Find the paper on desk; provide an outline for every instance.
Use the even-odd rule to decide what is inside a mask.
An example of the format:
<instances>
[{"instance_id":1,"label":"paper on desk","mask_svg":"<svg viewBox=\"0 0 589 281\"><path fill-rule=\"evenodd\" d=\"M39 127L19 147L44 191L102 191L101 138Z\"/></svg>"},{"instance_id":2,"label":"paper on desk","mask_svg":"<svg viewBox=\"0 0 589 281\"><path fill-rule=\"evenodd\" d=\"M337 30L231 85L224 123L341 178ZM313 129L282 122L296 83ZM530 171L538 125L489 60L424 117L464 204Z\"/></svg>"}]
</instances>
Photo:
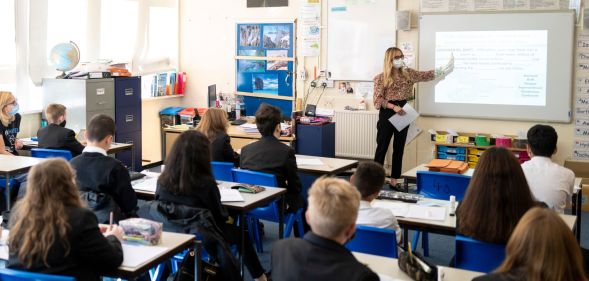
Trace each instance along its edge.
<instances>
[{"instance_id":1,"label":"paper on desk","mask_svg":"<svg viewBox=\"0 0 589 281\"><path fill-rule=\"evenodd\" d=\"M165 247L140 245L136 244L122 243L124 258L123 262L121 266L126 267L137 267L142 265L150 261L166 252L169 249Z\"/></svg>"},{"instance_id":2,"label":"paper on desk","mask_svg":"<svg viewBox=\"0 0 589 281\"><path fill-rule=\"evenodd\" d=\"M157 186L157 182L159 174L158 176L146 175L146 177L133 181L131 183L133 189L136 190L146 191L155 193ZM155 174L157 173L152 173Z\"/></svg>"},{"instance_id":3,"label":"paper on desk","mask_svg":"<svg viewBox=\"0 0 589 281\"><path fill-rule=\"evenodd\" d=\"M30 138L23 138L19 139L23 142L23 145L37 145L38 143L38 141L35 141Z\"/></svg>"},{"instance_id":4,"label":"paper on desk","mask_svg":"<svg viewBox=\"0 0 589 281\"><path fill-rule=\"evenodd\" d=\"M411 105L407 103L404 107L403 105L403 111L406 113L402 115L398 114L394 114L390 119L389 117L389 122L394 125L397 130L400 131L407 127L410 124L415 120L416 120L419 115L419 114Z\"/></svg>"},{"instance_id":5,"label":"paper on desk","mask_svg":"<svg viewBox=\"0 0 589 281\"><path fill-rule=\"evenodd\" d=\"M446 208L442 207L437 207L423 206L412 204L409 206L409 210L406 217L408 218L412 218L429 220L444 221L446 218Z\"/></svg>"},{"instance_id":6,"label":"paper on desk","mask_svg":"<svg viewBox=\"0 0 589 281\"><path fill-rule=\"evenodd\" d=\"M381 274L377 274L380 280L381 281L404 281L401 279L394 278L392 277L387 275Z\"/></svg>"},{"instance_id":7,"label":"paper on desk","mask_svg":"<svg viewBox=\"0 0 589 281\"><path fill-rule=\"evenodd\" d=\"M377 207L387 209L391 211L395 216L404 217L407 215L409 208L409 204L404 202L391 200L374 200L371 205L374 207Z\"/></svg>"},{"instance_id":8,"label":"paper on desk","mask_svg":"<svg viewBox=\"0 0 589 281\"><path fill-rule=\"evenodd\" d=\"M577 176L574 180L574 193L577 193L581 188L581 184L582 178L578 177Z\"/></svg>"},{"instance_id":9,"label":"paper on desk","mask_svg":"<svg viewBox=\"0 0 589 281\"><path fill-rule=\"evenodd\" d=\"M297 166L322 166L325 164L318 158L306 158L298 157L300 158L296 158Z\"/></svg>"},{"instance_id":10,"label":"paper on desk","mask_svg":"<svg viewBox=\"0 0 589 281\"><path fill-rule=\"evenodd\" d=\"M237 189L230 189L222 188L224 189L220 189L221 201L222 202L241 202L245 201Z\"/></svg>"}]
</instances>

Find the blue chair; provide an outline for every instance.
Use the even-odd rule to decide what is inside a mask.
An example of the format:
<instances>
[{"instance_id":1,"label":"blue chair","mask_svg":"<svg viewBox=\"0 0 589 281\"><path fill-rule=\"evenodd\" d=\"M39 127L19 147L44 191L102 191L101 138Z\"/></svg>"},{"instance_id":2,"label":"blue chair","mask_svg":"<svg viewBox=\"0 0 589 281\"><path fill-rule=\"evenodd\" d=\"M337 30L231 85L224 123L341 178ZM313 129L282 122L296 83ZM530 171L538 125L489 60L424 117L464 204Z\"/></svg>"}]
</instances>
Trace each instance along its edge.
<instances>
[{"instance_id":1,"label":"blue chair","mask_svg":"<svg viewBox=\"0 0 589 281\"><path fill-rule=\"evenodd\" d=\"M494 270L501 264L505 257L505 245L488 243L482 242L465 236L457 235L455 241L455 267L457 268L480 272L488 273Z\"/></svg>"},{"instance_id":2,"label":"blue chair","mask_svg":"<svg viewBox=\"0 0 589 281\"><path fill-rule=\"evenodd\" d=\"M346 244L346 248L351 251L364 253L393 258L398 258L396 232L391 229L386 229L371 227L369 226L357 225L354 238Z\"/></svg>"},{"instance_id":3,"label":"blue chair","mask_svg":"<svg viewBox=\"0 0 589 281\"><path fill-rule=\"evenodd\" d=\"M234 182L234 180L232 170L234 168L234 164L229 162L220 162L212 161L211 164L212 172L216 180L232 182Z\"/></svg>"},{"instance_id":4,"label":"blue chair","mask_svg":"<svg viewBox=\"0 0 589 281\"><path fill-rule=\"evenodd\" d=\"M66 150L50 149L38 148L35 148L31 149L31 156L37 158L49 158L56 157L63 158L68 161L72 159L72 155L70 151Z\"/></svg>"},{"instance_id":5,"label":"blue chair","mask_svg":"<svg viewBox=\"0 0 589 281\"><path fill-rule=\"evenodd\" d=\"M0 281L75 281L76 279L72 277L64 276L43 274L23 271L8 269L0 269Z\"/></svg>"},{"instance_id":6,"label":"blue chair","mask_svg":"<svg viewBox=\"0 0 589 281\"><path fill-rule=\"evenodd\" d=\"M259 252L263 252L262 242L261 244L259 225L258 223L260 219L276 222L280 221L279 220L280 207L276 201L275 201L264 207L260 207L248 213L246 221L248 221L250 232L255 242L257 251ZM233 169L234 181L240 183L260 185L268 187L277 187L278 185L275 175L242 169ZM299 234L301 237L304 235L302 215L303 209L301 208L294 213L284 214L284 220L285 226L284 237L289 237L293 228L295 223L297 223ZM279 239L284 238L279 236Z\"/></svg>"},{"instance_id":7,"label":"blue chair","mask_svg":"<svg viewBox=\"0 0 589 281\"><path fill-rule=\"evenodd\" d=\"M439 172L421 171L417 171L417 192L427 198L443 200L449 200L450 196L454 195L458 201L462 201L468 187L471 177L459 174L455 174ZM424 256L429 256L429 241L428 232L423 232L422 246L424 250ZM417 231L414 235L412 245L413 251L416 250L421 231Z\"/></svg>"}]
</instances>

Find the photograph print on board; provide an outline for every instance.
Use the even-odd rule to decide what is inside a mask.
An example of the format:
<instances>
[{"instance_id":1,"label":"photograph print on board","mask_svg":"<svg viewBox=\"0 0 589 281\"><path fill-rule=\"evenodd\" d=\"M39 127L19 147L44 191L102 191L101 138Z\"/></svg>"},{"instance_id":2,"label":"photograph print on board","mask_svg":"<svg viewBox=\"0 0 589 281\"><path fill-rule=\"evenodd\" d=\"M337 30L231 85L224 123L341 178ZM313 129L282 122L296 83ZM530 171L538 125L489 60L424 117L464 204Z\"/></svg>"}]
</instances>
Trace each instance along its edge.
<instances>
[{"instance_id":1,"label":"photograph print on board","mask_svg":"<svg viewBox=\"0 0 589 281\"><path fill-rule=\"evenodd\" d=\"M290 46L290 30L289 25L266 25L263 29L263 47L267 49L288 49Z\"/></svg>"},{"instance_id":2,"label":"photograph print on board","mask_svg":"<svg viewBox=\"0 0 589 281\"><path fill-rule=\"evenodd\" d=\"M278 95L278 75L274 74L256 74L252 76L253 89L253 93L258 93L271 94Z\"/></svg>"},{"instance_id":3,"label":"photograph print on board","mask_svg":"<svg viewBox=\"0 0 589 281\"><path fill-rule=\"evenodd\" d=\"M288 61L284 61L272 60L267 62L267 70L271 71L282 70L288 70ZM287 57L288 53L288 50L267 50L266 55L267 53L267 57Z\"/></svg>"},{"instance_id":4,"label":"photograph print on board","mask_svg":"<svg viewBox=\"0 0 589 281\"><path fill-rule=\"evenodd\" d=\"M265 61L257 60L238 60L238 64L239 72L257 73L261 73L265 72Z\"/></svg>"},{"instance_id":5,"label":"photograph print on board","mask_svg":"<svg viewBox=\"0 0 589 281\"><path fill-rule=\"evenodd\" d=\"M246 49L241 49L243 50L238 50L238 55L241 56L265 56L265 52L264 50Z\"/></svg>"},{"instance_id":6,"label":"photograph print on board","mask_svg":"<svg viewBox=\"0 0 589 281\"><path fill-rule=\"evenodd\" d=\"M258 25L240 25L240 46L249 47L259 47L260 45L260 31L261 27Z\"/></svg>"}]
</instances>

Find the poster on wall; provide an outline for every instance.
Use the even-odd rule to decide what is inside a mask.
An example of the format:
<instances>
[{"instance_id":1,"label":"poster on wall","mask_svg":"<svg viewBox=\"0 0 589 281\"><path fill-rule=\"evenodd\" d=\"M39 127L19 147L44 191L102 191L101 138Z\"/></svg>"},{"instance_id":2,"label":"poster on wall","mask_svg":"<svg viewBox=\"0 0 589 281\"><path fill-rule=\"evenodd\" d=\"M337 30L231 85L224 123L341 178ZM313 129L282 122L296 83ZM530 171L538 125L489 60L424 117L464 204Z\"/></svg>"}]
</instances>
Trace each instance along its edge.
<instances>
[{"instance_id":1,"label":"poster on wall","mask_svg":"<svg viewBox=\"0 0 589 281\"><path fill-rule=\"evenodd\" d=\"M247 0L247 8L253 8L272 7L284 7L288 6L288 0Z\"/></svg>"}]
</instances>

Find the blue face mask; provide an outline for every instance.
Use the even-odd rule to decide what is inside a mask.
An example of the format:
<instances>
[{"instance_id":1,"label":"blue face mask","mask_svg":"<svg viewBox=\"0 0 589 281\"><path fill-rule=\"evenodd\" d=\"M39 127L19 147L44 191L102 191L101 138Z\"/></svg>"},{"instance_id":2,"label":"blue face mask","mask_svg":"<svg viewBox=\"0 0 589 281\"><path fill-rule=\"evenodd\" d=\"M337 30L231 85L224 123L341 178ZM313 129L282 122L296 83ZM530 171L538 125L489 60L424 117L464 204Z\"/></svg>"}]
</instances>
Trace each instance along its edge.
<instances>
[{"instance_id":1,"label":"blue face mask","mask_svg":"<svg viewBox=\"0 0 589 281\"><path fill-rule=\"evenodd\" d=\"M11 111L9 113L10 116L13 116L17 114L19 110L19 105L17 102L13 107Z\"/></svg>"}]
</instances>

